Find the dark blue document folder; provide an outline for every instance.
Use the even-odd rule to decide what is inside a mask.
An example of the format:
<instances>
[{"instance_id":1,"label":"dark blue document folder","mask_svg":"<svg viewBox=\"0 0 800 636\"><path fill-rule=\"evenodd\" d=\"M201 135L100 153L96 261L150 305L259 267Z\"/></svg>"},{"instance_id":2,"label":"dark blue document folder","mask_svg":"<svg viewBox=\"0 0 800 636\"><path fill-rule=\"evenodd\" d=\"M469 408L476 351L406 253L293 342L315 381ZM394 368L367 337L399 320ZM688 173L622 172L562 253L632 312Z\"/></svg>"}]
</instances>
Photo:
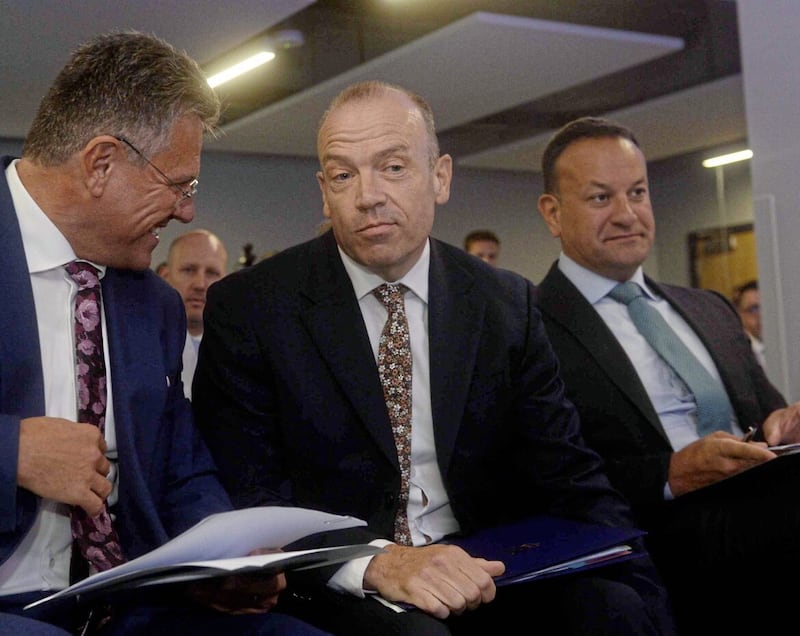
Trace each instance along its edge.
<instances>
[{"instance_id":1,"label":"dark blue document folder","mask_svg":"<svg viewBox=\"0 0 800 636\"><path fill-rule=\"evenodd\" d=\"M506 572L496 579L496 584L501 585L555 576L617 562L643 555L631 542L646 533L636 528L611 527L546 516L536 516L498 527L481 530L467 537L450 538L447 542L460 546L472 556L501 561L506 565Z\"/></svg>"}]
</instances>

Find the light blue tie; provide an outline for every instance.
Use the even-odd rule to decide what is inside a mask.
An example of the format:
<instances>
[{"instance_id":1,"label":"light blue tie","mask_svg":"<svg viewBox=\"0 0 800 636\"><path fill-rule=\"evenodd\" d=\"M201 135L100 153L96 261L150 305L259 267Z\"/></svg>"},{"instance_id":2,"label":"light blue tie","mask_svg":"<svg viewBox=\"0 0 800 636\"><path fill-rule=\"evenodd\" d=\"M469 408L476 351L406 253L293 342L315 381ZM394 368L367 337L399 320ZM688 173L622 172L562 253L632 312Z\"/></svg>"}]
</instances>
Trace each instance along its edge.
<instances>
[{"instance_id":1,"label":"light blue tie","mask_svg":"<svg viewBox=\"0 0 800 636\"><path fill-rule=\"evenodd\" d=\"M719 430L731 432L732 408L726 392L722 384L713 377L690 351L656 309L647 302L639 285L630 281L616 286L608 295L616 301L626 304L632 320L639 331L653 348L672 368L694 395L697 407L697 431L700 436Z\"/></svg>"}]
</instances>

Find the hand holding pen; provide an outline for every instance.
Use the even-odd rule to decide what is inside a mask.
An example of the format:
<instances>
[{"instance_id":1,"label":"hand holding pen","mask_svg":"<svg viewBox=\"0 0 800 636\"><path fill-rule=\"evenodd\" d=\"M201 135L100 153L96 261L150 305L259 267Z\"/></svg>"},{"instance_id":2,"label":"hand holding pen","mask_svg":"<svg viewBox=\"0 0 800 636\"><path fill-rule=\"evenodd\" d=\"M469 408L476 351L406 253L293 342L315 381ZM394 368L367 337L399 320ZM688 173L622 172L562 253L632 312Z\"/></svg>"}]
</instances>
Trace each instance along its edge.
<instances>
[{"instance_id":1,"label":"hand holding pen","mask_svg":"<svg viewBox=\"0 0 800 636\"><path fill-rule=\"evenodd\" d=\"M749 442L753 441L753 439L757 430L756 426L751 426L746 430L742 440L744 442Z\"/></svg>"}]
</instances>

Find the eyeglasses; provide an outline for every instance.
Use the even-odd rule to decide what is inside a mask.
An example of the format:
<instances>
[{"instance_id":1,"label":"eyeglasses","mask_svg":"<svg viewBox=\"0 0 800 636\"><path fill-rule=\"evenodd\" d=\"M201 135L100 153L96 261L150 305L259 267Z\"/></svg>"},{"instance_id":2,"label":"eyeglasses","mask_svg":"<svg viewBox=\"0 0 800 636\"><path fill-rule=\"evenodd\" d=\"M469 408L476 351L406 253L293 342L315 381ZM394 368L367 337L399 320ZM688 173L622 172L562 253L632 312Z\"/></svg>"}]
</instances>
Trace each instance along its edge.
<instances>
[{"instance_id":1,"label":"eyeglasses","mask_svg":"<svg viewBox=\"0 0 800 636\"><path fill-rule=\"evenodd\" d=\"M140 150L124 137L113 136L119 141L127 145L153 168L167 183L167 185L178 190L181 194L181 200L190 199L196 194L199 181L196 177L188 182L185 188L172 180L160 169Z\"/></svg>"}]
</instances>

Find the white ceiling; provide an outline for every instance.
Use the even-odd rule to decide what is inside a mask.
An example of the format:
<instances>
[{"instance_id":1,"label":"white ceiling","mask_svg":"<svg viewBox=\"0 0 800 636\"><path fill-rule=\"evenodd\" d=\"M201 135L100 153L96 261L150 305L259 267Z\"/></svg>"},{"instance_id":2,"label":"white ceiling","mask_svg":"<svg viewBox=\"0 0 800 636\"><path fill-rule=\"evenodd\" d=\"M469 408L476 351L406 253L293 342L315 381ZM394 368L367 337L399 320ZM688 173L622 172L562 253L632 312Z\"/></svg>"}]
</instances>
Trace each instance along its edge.
<instances>
[{"instance_id":1,"label":"white ceiling","mask_svg":"<svg viewBox=\"0 0 800 636\"><path fill-rule=\"evenodd\" d=\"M206 148L217 151L305 156L315 156L315 126L328 101L349 82L364 79L383 79L415 89L432 103L440 130L454 128L681 50L685 43L680 38L479 11L322 81L226 125L221 139L208 141ZM311 0L238 0L234 3L200 0L188 2L81 0L0 0L0 36L5 52L0 61L0 83L4 93L0 105L0 138L23 139L40 98L74 46L97 32L130 28L157 34L205 63L315 2ZM738 74L702 84L607 114L632 127L651 160L740 140L747 136L740 79ZM538 170L540 152L550 133L534 128L529 138L454 157L459 164L471 167L506 170Z\"/></svg>"}]
</instances>

